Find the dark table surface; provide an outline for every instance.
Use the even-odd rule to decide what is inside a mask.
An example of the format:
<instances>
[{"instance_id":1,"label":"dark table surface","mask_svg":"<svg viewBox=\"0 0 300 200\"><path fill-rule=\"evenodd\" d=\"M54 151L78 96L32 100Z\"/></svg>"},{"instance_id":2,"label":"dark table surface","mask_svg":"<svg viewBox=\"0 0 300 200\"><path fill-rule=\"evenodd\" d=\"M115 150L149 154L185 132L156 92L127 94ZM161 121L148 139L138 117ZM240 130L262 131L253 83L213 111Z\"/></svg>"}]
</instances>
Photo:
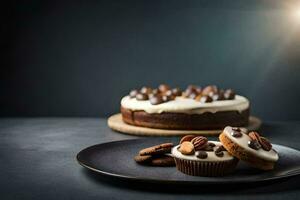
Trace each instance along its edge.
<instances>
[{"instance_id":1,"label":"dark table surface","mask_svg":"<svg viewBox=\"0 0 300 200\"><path fill-rule=\"evenodd\" d=\"M0 199L114 199L159 199L163 198L168 199L248 199L300 199L300 176L276 182L256 185L233 186L235 185L221 186L197 187L196 188L159 186L144 185L122 181L118 181L92 173L80 166L75 159L76 154L82 149L93 144L101 143L118 140L137 138L136 136L125 135L111 131L106 124L106 119L88 118L1 118L0 124ZM286 145L300 150L300 122L264 122L261 132L275 143Z\"/></svg>"}]
</instances>

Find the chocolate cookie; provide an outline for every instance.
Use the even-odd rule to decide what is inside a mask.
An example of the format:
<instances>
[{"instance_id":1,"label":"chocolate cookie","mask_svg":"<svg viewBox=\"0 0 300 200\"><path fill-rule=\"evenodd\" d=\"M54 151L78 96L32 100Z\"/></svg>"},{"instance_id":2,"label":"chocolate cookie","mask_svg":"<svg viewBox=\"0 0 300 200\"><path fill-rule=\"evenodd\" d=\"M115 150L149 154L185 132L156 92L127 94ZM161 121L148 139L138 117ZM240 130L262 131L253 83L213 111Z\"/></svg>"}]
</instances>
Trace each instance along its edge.
<instances>
[{"instance_id":1,"label":"chocolate cookie","mask_svg":"<svg viewBox=\"0 0 300 200\"><path fill-rule=\"evenodd\" d=\"M170 166L175 166L175 161L173 157L167 155L163 155L163 156L153 158L150 163L153 166L160 166L162 167L167 166L165 167Z\"/></svg>"},{"instance_id":2,"label":"chocolate cookie","mask_svg":"<svg viewBox=\"0 0 300 200\"><path fill-rule=\"evenodd\" d=\"M173 143L164 143L162 144L157 145L150 147L146 148L141 150L139 153L140 156L151 155L157 155L161 154L170 153L173 146Z\"/></svg>"}]
</instances>

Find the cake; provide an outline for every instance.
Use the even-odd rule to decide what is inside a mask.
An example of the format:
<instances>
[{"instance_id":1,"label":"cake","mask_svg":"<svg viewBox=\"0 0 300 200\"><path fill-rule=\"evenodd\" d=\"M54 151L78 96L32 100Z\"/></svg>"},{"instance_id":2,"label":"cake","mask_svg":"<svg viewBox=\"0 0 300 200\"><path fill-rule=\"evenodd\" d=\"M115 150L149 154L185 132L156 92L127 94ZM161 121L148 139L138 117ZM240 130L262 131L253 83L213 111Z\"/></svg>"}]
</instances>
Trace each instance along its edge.
<instances>
[{"instance_id":1,"label":"cake","mask_svg":"<svg viewBox=\"0 0 300 200\"><path fill-rule=\"evenodd\" d=\"M234 127L227 126L220 135L219 138L225 149L231 154L239 159L244 161L253 167L263 170L271 170L274 168L275 164L279 158L278 153L272 148L272 144L266 138L261 136L258 132L252 132L248 133L242 129Z\"/></svg>"},{"instance_id":2,"label":"cake","mask_svg":"<svg viewBox=\"0 0 300 200\"><path fill-rule=\"evenodd\" d=\"M176 168L181 172L189 175L196 176L223 176L229 173L233 172L238 162L238 160L229 153L225 149L220 142L214 141L208 141L206 137L198 136L189 141L184 141L180 144L174 147L171 152L176 164Z\"/></svg>"},{"instance_id":3,"label":"cake","mask_svg":"<svg viewBox=\"0 0 300 200\"><path fill-rule=\"evenodd\" d=\"M190 130L215 130L222 129L228 125L238 127L248 126L250 107L249 99L240 95L236 95L232 89L221 89L213 85L210 85L203 88L192 85L188 86L185 91L182 91L178 88L171 88L167 85L163 84L155 89L148 87L143 87L139 90L132 90L129 95L122 98L121 103L121 108L122 118L125 123L132 125L152 128L165 129Z\"/></svg>"}]
</instances>

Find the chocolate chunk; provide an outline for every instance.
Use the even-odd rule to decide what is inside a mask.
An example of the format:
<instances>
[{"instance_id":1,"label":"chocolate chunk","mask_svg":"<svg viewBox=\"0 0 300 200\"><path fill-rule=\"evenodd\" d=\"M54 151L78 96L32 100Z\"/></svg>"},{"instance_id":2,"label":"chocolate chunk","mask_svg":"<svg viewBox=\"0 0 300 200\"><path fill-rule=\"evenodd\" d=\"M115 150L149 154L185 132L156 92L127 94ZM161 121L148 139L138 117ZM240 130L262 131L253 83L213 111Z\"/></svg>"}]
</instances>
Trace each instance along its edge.
<instances>
[{"instance_id":1,"label":"chocolate chunk","mask_svg":"<svg viewBox=\"0 0 300 200\"><path fill-rule=\"evenodd\" d=\"M197 151L195 155L197 155L195 156L201 159L204 159L208 157L208 156L207 152L203 151Z\"/></svg>"},{"instance_id":2,"label":"chocolate chunk","mask_svg":"<svg viewBox=\"0 0 300 200\"><path fill-rule=\"evenodd\" d=\"M152 105L156 105L160 104L164 102L163 97L160 95L155 95L150 98L150 102Z\"/></svg>"},{"instance_id":3,"label":"chocolate chunk","mask_svg":"<svg viewBox=\"0 0 300 200\"><path fill-rule=\"evenodd\" d=\"M176 96L181 96L182 95L182 91L178 88L173 88L172 90L172 94Z\"/></svg>"},{"instance_id":4,"label":"chocolate chunk","mask_svg":"<svg viewBox=\"0 0 300 200\"><path fill-rule=\"evenodd\" d=\"M136 99L139 100L148 100L148 95L146 94L139 93L136 95Z\"/></svg>"},{"instance_id":5,"label":"chocolate chunk","mask_svg":"<svg viewBox=\"0 0 300 200\"><path fill-rule=\"evenodd\" d=\"M231 100L235 99L235 93L232 89L228 89L224 92L224 96L226 100Z\"/></svg>"},{"instance_id":6,"label":"chocolate chunk","mask_svg":"<svg viewBox=\"0 0 300 200\"><path fill-rule=\"evenodd\" d=\"M261 148L261 146L258 141L254 140L250 140L249 142L248 140L248 146L253 149L257 150Z\"/></svg>"},{"instance_id":7,"label":"chocolate chunk","mask_svg":"<svg viewBox=\"0 0 300 200\"><path fill-rule=\"evenodd\" d=\"M135 98L138 93L138 90L134 90L130 91L130 95L129 93L130 98Z\"/></svg>"},{"instance_id":8,"label":"chocolate chunk","mask_svg":"<svg viewBox=\"0 0 300 200\"><path fill-rule=\"evenodd\" d=\"M158 90L163 93L164 93L169 90L170 90L170 87L169 86L165 84L161 84L160 86L159 84Z\"/></svg>"},{"instance_id":9,"label":"chocolate chunk","mask_svg":"<svg viewBox=\"0 0 300 200\"><path fill-rule=\"evenodd\" d=\"M203 103L208 103L213 101L213 99L209 96L203 96L200 98L200 102Z\"/></svg>"},{"instance_id":10,"label":"chocolate chunk","mask_svg":"<svg viewBox=\"0 0 300 200\"><path fill-rule=\"evenodd\" d=\"M141 88L140 93L144 94L148 94L152 93L152 88L148 87L145 87L145 86Z\"/></svg>"},{"instance_id":11,"label":"chocolate chunk","mask_svg":"<svg viewBox=\"0 0 300 200\"><path fill-rule=\"evenodd\" d=\"M219 157L223 157L224 156L224 152L222 151L217 151L219 152L215 151L215 155Z\"/></svg>"},{"instance_id":12,"label":"chocolate chunk","mask_svg":"<svg viewBox=\"0 0 300 200\"><path fill-rule=\"evenodd\" d=\"M240 132L232 129L231 135L236 138L238 138L242 137L243 134Z\"/></svg>"}]
</instances>

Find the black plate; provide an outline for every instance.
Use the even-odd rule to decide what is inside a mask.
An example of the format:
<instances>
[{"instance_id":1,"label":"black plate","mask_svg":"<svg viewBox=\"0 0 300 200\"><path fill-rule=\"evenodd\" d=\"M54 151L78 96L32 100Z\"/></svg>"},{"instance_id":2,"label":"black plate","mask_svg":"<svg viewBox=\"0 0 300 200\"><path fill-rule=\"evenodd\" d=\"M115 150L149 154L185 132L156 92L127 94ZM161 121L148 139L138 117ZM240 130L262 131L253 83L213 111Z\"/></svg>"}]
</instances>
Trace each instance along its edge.
<instances>
[{"instance_id":1,"label":"black plate","mask_svg":"<svg viewBox=\"0 0 300 200\"><path fill-rule=\"evenodd\" d=\"M284 178L300 174L300 151L280 145L273 145L274 149L279 153L280 158L274 170L265 172L248 167L245 163L241 162L240 161L235 172L224 177L199 177L186 175L177 170L175 167L158 167L144 166L136 164L133 158L140 149L153 145L172 140L176 143L175 139L155 139L139 139L118 141L95 145L87 148L81 151L77 154L77 160L79 164L93 171L106 175L112 176L116 178L147 182L162 183L185 184L214 184L237 183L249 183L267 181Z\"/></svg>"}]
</instances>

